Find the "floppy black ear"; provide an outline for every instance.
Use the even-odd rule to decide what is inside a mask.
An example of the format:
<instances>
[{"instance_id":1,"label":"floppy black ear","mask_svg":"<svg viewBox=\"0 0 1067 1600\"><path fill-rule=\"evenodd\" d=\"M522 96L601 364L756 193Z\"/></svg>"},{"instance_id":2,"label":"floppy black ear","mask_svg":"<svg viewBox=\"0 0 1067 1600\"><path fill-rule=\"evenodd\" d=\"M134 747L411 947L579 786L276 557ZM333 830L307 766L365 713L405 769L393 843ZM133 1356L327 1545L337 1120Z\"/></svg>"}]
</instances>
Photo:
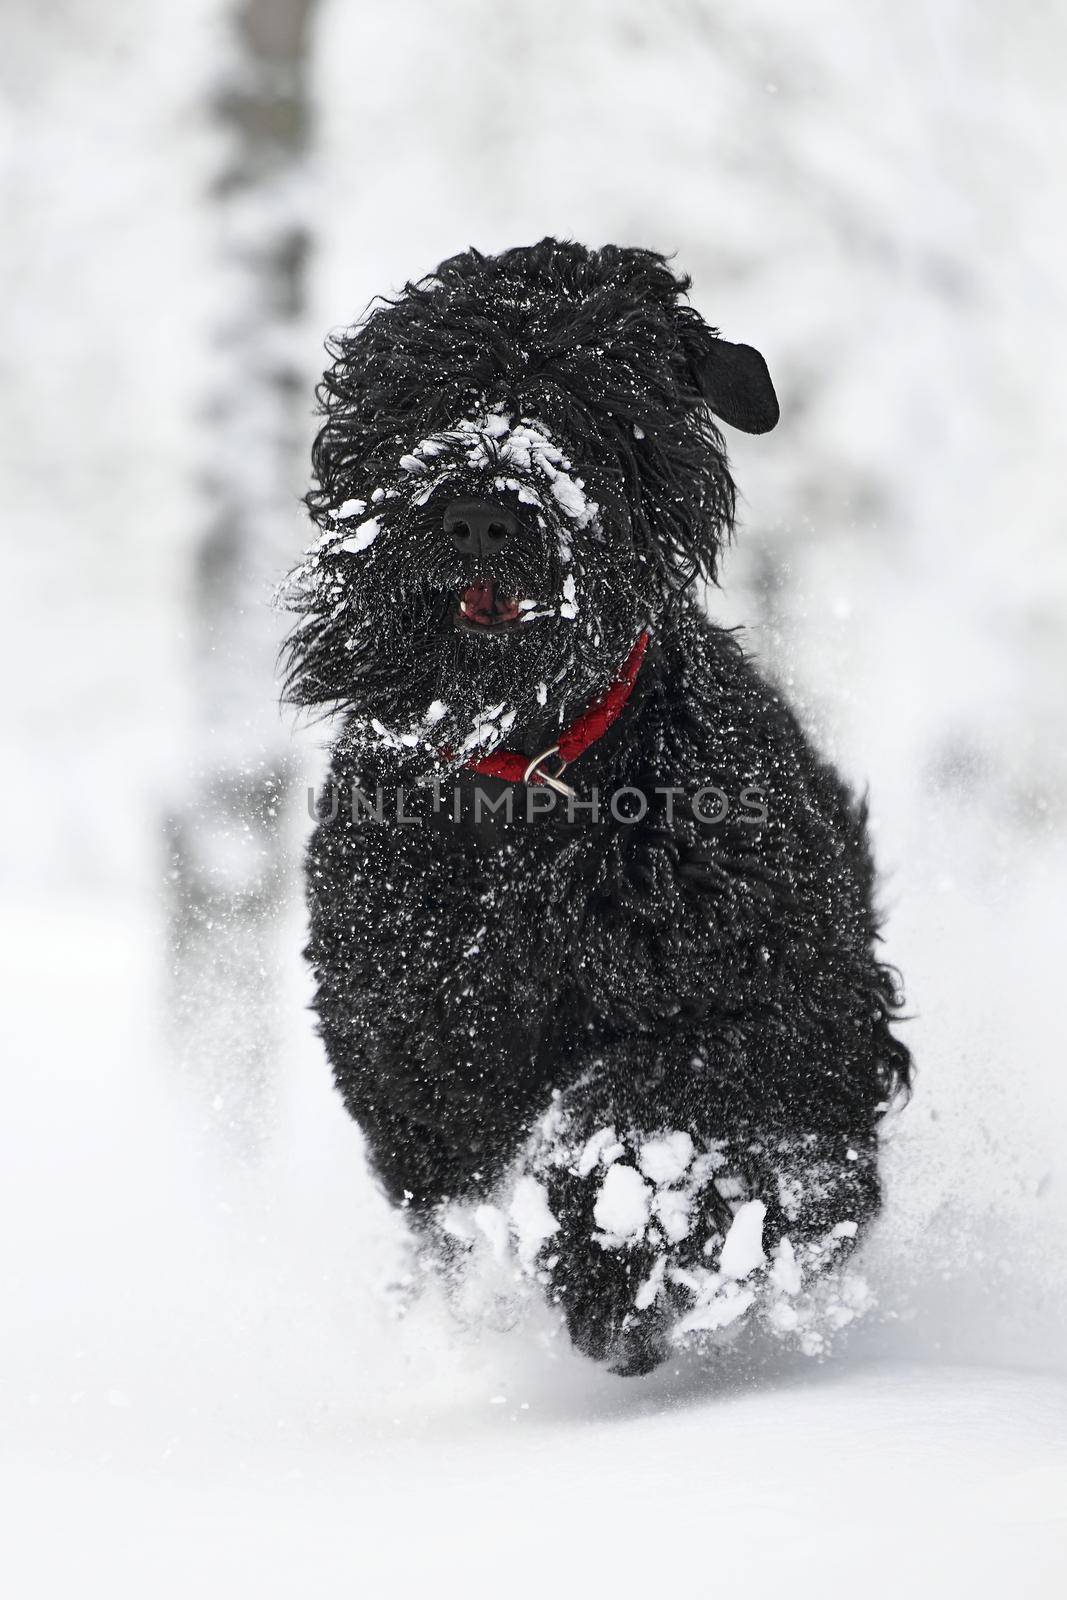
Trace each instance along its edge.
<instances>
[{"instance_id":1,"label":"floppy black ear","mask_svg":"<svg viewBox=\"0 0 1067 1600\"><path fill-rule=\"evenodd\" d=\"M715 336L691 363L699 390L712 413L730 426L752 434L760 434L772 430L779 420L779 406L766 362L757 350L745 344L736 344Z\"/></svg>"}]
</instances>

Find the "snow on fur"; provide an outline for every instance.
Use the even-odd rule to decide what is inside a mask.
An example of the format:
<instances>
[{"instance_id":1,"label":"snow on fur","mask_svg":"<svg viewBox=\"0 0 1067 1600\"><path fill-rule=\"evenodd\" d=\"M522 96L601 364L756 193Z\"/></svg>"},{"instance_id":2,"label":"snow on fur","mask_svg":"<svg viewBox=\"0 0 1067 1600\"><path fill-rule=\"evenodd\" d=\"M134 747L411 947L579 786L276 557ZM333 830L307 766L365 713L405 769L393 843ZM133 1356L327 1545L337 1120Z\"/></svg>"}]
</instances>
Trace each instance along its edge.
<instances>
[{"instance_id":1,"label":"snow on fur","mask_svg":"<svg viewBox=\"0 0 1067 1600\"><path fill-rule=\"evenodd\" d=\"M426 500L449 470L448 457L460 456L468 470L493 472L498 487L515 492L521 503L541 507L551 502L576 529L596 528L600 507L589 498L584 484L559 445L553 441L546 429L534 419L512 419L502 404L473 417L460 419L452 428L419 441L412 452L399 458L402 470L425 480L417 499ZM523 474L523 482L514 476L515 471ZM564 544L565 558L569 558L569 548Z\"/></svg>"}]
</instances>

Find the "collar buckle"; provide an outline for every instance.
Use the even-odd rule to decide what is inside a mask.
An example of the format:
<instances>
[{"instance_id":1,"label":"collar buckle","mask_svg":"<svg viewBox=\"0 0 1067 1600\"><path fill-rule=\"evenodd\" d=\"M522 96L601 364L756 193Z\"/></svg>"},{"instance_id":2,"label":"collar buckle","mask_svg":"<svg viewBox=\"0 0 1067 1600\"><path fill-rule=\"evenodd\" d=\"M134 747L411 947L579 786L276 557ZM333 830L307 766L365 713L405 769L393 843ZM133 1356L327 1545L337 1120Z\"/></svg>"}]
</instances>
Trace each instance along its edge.
<instances>
[{"instance_id":1,"label":"collar buckle","mask_svg":"<svg viewBox=\"0 0 1067 1600\"><path fill-rule=\"evenodd\" d=\"M577 797L577 791L568 784L562 781L562 774L569 764L560 754L558 742L533 758L526 767L523 777L524 783L530 784L535 775L539 781L565 797L573 799ZM558 759L559 765L554 773L545 770L542 764L554 756Z\"/></svg>"}]
</instances>

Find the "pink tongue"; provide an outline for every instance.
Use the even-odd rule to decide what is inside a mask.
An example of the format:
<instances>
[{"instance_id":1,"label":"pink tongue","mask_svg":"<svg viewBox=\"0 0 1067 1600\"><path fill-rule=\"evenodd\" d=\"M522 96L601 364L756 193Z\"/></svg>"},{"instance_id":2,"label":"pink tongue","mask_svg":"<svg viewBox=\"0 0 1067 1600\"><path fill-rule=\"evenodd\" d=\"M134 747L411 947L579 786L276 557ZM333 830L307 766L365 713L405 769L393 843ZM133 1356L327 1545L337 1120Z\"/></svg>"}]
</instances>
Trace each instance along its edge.
<instances>
[{"instance_id":1,"label":"pink tongue","mask_svg":"<svg viewBox=\"0 0 1067 1600\"><path fill-rule=\"evenodd\" d=\"M518 599L511 597L500 597L496 595L495 585L492 580L477 579L461 595L466 615L473 620L484 623L515 620L519 613Z\"/></svg>"},{"instance_id":2,"label":"pink tongue","mask_svg":"<svg viewBox=\"0 0 1067 1600\"><path fill-rule=\"evenodd\" d=\"M482 621L489 621L492 615L493 601L493 584L483 580L477 580L463 592L462 599L466 614L470 617Z\"/></svg>"}]
</instances>

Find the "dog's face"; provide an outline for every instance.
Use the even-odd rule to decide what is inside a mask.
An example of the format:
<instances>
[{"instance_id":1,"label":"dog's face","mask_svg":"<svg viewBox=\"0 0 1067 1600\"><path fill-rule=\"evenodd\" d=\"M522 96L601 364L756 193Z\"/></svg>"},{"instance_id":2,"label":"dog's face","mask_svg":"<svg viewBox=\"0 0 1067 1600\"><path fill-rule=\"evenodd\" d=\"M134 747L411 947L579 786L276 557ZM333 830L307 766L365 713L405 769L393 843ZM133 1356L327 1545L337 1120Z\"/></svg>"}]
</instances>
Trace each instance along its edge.
<instances>
[{"instance_id":1,"label":"dog's face","mask_svg":"<svg viewBox=\"0 0 1067 1600\"><path fill-rule=\"evenodd\" d=\"M347 707L349 738L403 755L407 764L430 771L572 716L611 680L637 638L697 571L710 575L732 522L734 491L713 413L752 432L773 426L778 409L762 357L718 338L679 297L686 287L654 253L610 248L597 252L549 240L490 259L471 251L453 259L331 346L335 360L318 391L326 418L313 451L317 485L307 499L320 533L284 586L284 602L303 616L289 642L289 694L297 703Z\"/></svg>"}]
</instances>

